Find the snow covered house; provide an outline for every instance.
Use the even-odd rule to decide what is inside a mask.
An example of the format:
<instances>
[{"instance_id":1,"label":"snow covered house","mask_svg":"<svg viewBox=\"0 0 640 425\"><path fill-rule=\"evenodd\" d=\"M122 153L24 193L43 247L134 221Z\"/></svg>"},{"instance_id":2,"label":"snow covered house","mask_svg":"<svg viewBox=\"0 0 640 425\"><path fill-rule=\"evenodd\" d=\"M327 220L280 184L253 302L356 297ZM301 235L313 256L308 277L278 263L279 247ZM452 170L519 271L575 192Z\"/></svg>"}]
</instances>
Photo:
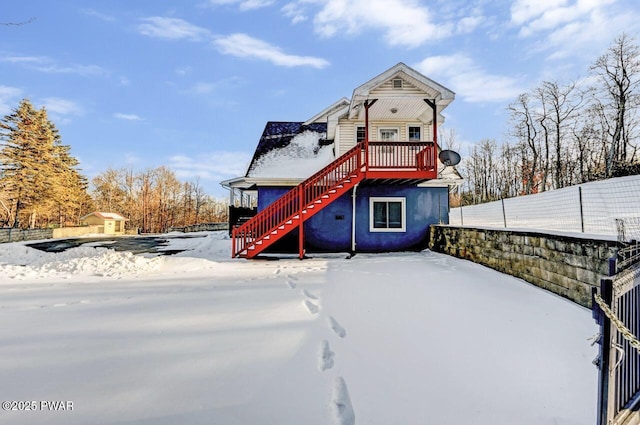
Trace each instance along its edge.
<instances>
[{"instance_id":1,"label":"snow covered house","mask_svg":"<svg viewBox=\"0 0 640 425\"><path fill-rule=\"evenodd\" d=\"M128 220L119 214L108 212L93 212L82 217L80 220L82 224L92 226L98 226L98 232L110 235L125 235L125 222Z\"/></svg>"},{"instance_id":2,"label":"snow covered house","mask_svg":"<svg viewBox=\"0 0 640 425\"><path fill-rule=\"evenodd\" d=\"M445 120L440 112L454 100L453 92L402 63L398 64L355 89L351 99L342 98L305 122L268 122L245 175L221 183L230 190L230 212L234 256L251 258L263 252L298 252L301 258L306 251L353 252L376 252L418 249L425 246L430 224L448 222L448 190L460 176L438 161L437 128ZM235 222L238 208L246 213L257 195L257 214L243 223Z\"/></svg>"}]
</instances>

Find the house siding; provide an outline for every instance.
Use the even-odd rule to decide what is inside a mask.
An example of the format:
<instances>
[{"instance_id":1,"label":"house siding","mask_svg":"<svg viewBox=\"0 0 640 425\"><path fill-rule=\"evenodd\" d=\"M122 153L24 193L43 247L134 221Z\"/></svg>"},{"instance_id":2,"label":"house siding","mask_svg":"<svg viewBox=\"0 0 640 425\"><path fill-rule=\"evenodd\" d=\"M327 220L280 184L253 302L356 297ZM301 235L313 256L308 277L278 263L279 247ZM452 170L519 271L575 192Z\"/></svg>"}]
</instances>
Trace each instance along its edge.
<instances>
[{"instance_id":1,"label":"house siding","mask_svg":"<svg viewBox=\"0 0 640 425\"><path fill-rule=\"evenodd\" d=\"M448 223L448 188L392 186L360 186L356 192L356 252L381 252L420 249L426 248L428 242L429 228L432 224ZM352 190L327 206L305 223L305 248L310 252L351 252L353 214L352 201ZM406 199L406 232L371 232L369 228L370 197L401 197ZM265 187L259 189L259 197L258 209L262 210L291 188ZM269 252L297 252L297 233L297 229L288 235Z\"/></svg>"},{"instance_id":2,"label":"house siding","mask_svg":"<svg viewBox=\"0 0 640 425\"><path fill-rule=\"evenodd\" d=\"M369 141L378 141L379 128L399 128L399 141L409 141L408 126L417 126L421 127L421 137L422 141L433 141L433 135L432 126L418 121L371 121L369 128ZM364 121L354 121L343 119L339 123L339 132L336 133L338 142L337 155L340 156L356 145L356 127L365 125Z\"/></svg>"},{"instance_id":3,"label":"house siding","mask_svg":"<svg viewBox=\"0 0 640 425\"><path fill-rule=\"evenodd\" d=\"M429 234L429 225L448 222L448 188L431 188L388 186L366 186L358 189L356 204L356 252L379 252L426 248ZM369 227L369 201L370 197L402 197L406 199L406 232L370 232Z\"/></svg>"}]
</instances>

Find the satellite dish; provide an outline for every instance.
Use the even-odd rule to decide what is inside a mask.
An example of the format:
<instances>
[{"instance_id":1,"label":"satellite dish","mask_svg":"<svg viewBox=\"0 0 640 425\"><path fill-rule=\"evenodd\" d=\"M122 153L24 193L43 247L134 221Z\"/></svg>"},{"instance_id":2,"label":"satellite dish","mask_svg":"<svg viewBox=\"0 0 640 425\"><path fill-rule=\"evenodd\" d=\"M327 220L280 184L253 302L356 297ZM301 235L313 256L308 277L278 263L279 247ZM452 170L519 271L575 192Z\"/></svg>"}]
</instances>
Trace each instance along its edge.
<instances>
[{"instance_id":1,"label":"satellite dish","mask_svg":"<svg viewBox=\"0 0 640 425\"><path fill-rule=\"evenodd\" d=\"M454 166L460 163L461 159L461 155L456 152L451 150L442 150L439 154L439 158L442 163L446 166Z\"/></svg>"}]
</instances>

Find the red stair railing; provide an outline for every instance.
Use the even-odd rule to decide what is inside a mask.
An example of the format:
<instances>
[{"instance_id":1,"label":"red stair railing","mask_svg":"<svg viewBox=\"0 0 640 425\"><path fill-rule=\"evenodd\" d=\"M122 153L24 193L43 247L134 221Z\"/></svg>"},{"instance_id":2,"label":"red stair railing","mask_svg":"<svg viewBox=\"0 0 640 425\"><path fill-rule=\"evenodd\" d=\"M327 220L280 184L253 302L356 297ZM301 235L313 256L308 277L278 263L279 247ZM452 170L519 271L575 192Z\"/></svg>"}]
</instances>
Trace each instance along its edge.
<instances>
[{"instance_id":1,"label":"red stair railing","mask_svg":"<svg viewBox=\"0 0 640 425\"><path fill-rule=\"evenodd\" d=\"M437 167L436 148L434 142L428 142L426 148L417 153L416 158L417 164L417 168L422 171L432 171L437 174Z\"/></svg>"},{"instance_id":2,"label":"red stair railing","mask_svg":"<svg viewBox=\"0 0 640 425\"><path fill-rule=\"evenodd\" d=\"M358 176L364 164L363 151L365 144L359 143L336 160L301 183L295 188L289 191L245 223L232 231L232 257L248 253L248 249L254 244L254 251L260 251L257 244L261 240L263 249L288 232L277 232L284 226L295 220L304 220L315 214L322 206L315 207L315 202L324 196L328 196L342 184L351 178ZM265 237L271 235L270 244L265 244ZM307 207L314 204L314 212L309 211ZM299 217L303 209L306 213L305 217Z\"/></svg>"}]
</instances>

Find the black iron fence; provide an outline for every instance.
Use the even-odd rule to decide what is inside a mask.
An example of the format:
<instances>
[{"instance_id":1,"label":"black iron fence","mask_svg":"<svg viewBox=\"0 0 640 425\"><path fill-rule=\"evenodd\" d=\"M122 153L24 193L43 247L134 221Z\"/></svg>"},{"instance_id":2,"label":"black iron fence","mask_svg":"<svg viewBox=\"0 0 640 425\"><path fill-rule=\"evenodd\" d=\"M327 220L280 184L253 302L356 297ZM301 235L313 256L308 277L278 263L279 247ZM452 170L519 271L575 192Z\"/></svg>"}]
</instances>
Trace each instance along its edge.
<instances>
[{"instance_id":1,"label":"black iron fence","mask_svg":"<svg viewBox=\"0 0 640 425\"><path fill-rule=\"evenodd\" d=\"M598 425L619 425L640 423L640 341L639 337L640 333L640 251L638 247L640 232L640 221L637 217L631 219L617 220L619 249L617 258L612 259L610 265L610 277L602 279L599 293L594 293L594 317L600 326L600 354L595 363L599 368Z\"/></svg>"}]
</instances>

